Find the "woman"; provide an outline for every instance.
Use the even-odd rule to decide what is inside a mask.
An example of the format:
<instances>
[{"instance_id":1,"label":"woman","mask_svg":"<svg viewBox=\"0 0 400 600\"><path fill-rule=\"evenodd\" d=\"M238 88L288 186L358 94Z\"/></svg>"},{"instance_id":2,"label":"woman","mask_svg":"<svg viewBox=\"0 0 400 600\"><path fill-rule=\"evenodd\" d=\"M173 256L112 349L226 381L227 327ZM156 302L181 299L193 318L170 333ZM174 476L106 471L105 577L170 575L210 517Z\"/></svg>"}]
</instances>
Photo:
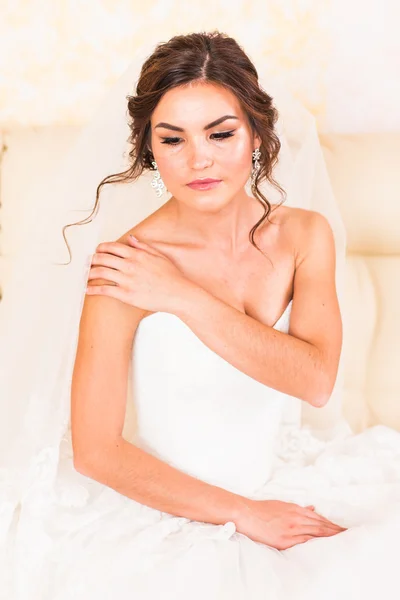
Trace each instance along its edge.
<instances>
[{"instance_id":1,"label":"woman","mask_svg":"<svg viewBox=\"0 0 400 600\"><path fill-rule=\"evenodd\" d=\"M93 257L87 293L95 297L85 301L72 390L72 429L76 469L152 507L192 519L220 523L241 517L241 499L182 475L147 454L141 454L141 470L132 472L131 465L136 462L136 449L123 441L122 432L126 406L128 369L133 339L141 320L159 312L177 316L213 351L241 371L265 385L319 407L327 401L335 381L341 344L341 318L335 290L333 235L325 218L313 211L275 206L273 223L263 218L263 206L243 189L252 169L252 156L262 144L260 136L252 133L247 117L233 91L201 79L186 86L173 87L163 94L149 118L148 142L151 154L172 197L158 210L121 237L117 243L102 243ZM332 535L344 530L306 509L299 512L303 520L291 531L287 524L293 517L284 502L276 509L283 519L274 524L275 531L260 529L264 512L269 510L269 502L258 515L247 509L243 531L254 539L282 549L319 535ZM271 105L264 115L263 147L271 147L272 156L262 152L264 170L269 173L279 143L273 131L274 111ZM290 313L290 337L272 328ZM259 221L258 240L264 255L249 241L249 229ZM191 430L197 425L193 409L185 425ZM202 497L209 496L210 505L205 507ZM159 320L151 320L153 327L161 327ZM212 177L216 183L201 184ZM140 485L137 493L128 490ZM265 106L272 102L266 95ZM141 241L130 240L130 234Z\"/></svg>"},{"instance_id":2,"label":"woman","mask_svg":"<svg viewBox=\"0 0 400 600\"><path fill-rule=\"evenodd\" d=\"M103 184L135 180L145 168L155 171L154 188L171 192L170 200L115 240L100 243L93 254L82 311L71 385L71 419L73 474L67 461L57 462L58 482L51 491L58 496L47 515L41 503L40 569L27 597L57 600L71 598L272 598L375 598L378 591L386 598L398 598L394 552L400 521L399 503L392 503L393 512L347 528L297 501L299 484L314 479L308 489L339 498L334 476L341 465L340 442L317 453L315 463L297 468L279 461L279 433L288 398L321 408L329 401L337 376L342 340L341 318L335 282L335 240L328 220L317 211L270 203L257 186L263 178L283 191L271 175L281 146L274 126L278 116L271 97L258 85L256 68L235 41L221 33L180 35L159 46L143 64L135 96L128 97L132 147L128 169L104 179L97 189L96 208ZM133 388L137 424L131 440L124 433L129 383ZM400 445L397 434L383 436L383 448L395 467ZM68 501L59 501L69 477L87 490L83 499L68 492ZM35 539L38 503L30 511L30 544ZM253 197L244 189L251 177ZM370 435L370 451L379 440ZM392 490L399 491L399 475Z\"/></svg>"}]
</instances>

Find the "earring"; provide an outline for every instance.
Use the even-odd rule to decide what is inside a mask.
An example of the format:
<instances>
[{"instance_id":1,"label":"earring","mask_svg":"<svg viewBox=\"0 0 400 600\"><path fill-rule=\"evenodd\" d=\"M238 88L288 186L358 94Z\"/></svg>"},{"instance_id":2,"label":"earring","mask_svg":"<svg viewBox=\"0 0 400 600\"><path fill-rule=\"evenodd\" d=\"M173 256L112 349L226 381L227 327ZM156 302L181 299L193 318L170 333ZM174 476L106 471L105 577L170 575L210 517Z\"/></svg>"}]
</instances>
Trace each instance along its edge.
<instances>
[{"instance_id":1,"label":"earring","mask_svg":"<svg viewBox=\"0 0 400 600\"><path fill-rule=\"evenodd\" d=\"M251 178L252 184L255 184L256 177L258 172L259 171L261 166L260 167L259 158L261 157L261 153L258 147L253 151L252 156L253 160L254 158L253 170L252 168Z\"/></svg>"},{"instance_id":2,"label":"earring","mask_svg":"<svg viewBox=\"0 0 400 600\"><path fill-rule=\"evenodd\" d=\"M156 193L157 197L161 197L165 188L165 185L158 170L158 169L157 165L155 161L151 161L153 162L151 163L155 170L154 176L151 182L151 186L152 186Z\"/></svg>"}]
</instances>

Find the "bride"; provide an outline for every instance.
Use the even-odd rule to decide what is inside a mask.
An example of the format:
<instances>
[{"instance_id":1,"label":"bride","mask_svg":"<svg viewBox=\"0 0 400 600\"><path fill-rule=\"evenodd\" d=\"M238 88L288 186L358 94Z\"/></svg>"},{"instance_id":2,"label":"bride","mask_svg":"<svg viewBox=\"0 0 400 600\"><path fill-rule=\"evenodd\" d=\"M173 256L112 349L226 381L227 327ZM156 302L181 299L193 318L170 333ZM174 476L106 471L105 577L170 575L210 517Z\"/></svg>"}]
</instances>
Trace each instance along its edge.
<instances>
[{"instance_id":1,"label":"bride","mask_svg":"<svg viewBox=\"0 0 400 600\"><path fill-rule=\"evenodd\" d=\"M177 36L155 48L142 64L135 95L128 95L129 141L121 123L96 120L65 165L66 188L54 183L75 206L85 196L117 147L106 134L130 144L126 167L98 182L95 207L79 229L67 270L46 289L54 310L57 293L66 312L53 322L41 306L41 324L48 332L47 366L38 359L34 381L13 384L16 405L10 446L14 452L6 506L7 542L15 547L5 579L9 597L39 600L128 598L298 599L399 597L395 556L400 525L400 441L398 432L379 426L354 437L345 426L337 436L324 441L300 426L299 411L304 404L322 411L331 401L336 386L342 343L339 277L342 264L339 223L319 159L318 142L301 110L295 122L283 119L270 94L261 87L255 66L235 40L217 32ZM135 225L125 217L120 222L127 225L115 241L99 240L100 226L107 227L107 218L92 218L98 208L101 190L113 197L123 188L130 205L143 201L138 182L147 171L153 179L145 185L159 198L168 191L172 196ZM91 174L78 168L89 139L96 164ZM283 438L288 416L297 451L291 454ZM276 191L293 202L270 202ZM381 458L379 475L373 479L377 456ZM71 183L72 164L79 176ZM77 197L70 194L80 184Z\"/></svg>"}]
</instances>

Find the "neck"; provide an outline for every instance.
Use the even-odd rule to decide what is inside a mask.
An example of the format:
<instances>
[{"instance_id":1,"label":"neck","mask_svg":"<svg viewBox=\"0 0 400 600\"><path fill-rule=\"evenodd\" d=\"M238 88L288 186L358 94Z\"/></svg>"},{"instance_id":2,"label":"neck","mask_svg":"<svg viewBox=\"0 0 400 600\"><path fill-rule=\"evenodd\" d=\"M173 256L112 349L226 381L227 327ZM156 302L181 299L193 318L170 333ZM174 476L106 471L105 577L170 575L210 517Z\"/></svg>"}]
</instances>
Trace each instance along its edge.
<instances>
[{"instance_id":1,"label":"neck","mask_svg":"<svg viewBox=\"0 0 400 600\"><path fill-rule=\"evenodd\" d=\"M263 208L259 201L246 193L244 188L238 195L222 204L213 204L211 197L208 205L206 195L202 204L201 197L198 202L190 202L173 197L168 202L170 207L175 228L182 242L190 245L229 252L234 252L248 246L250 230L263 214Z\"/></svg>"}]
</instances>

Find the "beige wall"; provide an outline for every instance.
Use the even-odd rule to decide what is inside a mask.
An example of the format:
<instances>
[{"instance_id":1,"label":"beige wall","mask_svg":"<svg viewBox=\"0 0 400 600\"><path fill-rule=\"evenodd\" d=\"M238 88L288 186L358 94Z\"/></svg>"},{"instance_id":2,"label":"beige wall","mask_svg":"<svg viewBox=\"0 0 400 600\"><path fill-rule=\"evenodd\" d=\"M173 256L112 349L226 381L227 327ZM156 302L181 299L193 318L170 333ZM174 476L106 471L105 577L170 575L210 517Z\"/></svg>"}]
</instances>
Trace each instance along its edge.
<instances>
[{"instance_id":1,"label":"beige wall","mask_svg":"<svg viewBox=\"0 0 400 600\"><path fill-rule=\"evenodd\" d=\"M93 105L107 88L127 67L136 48L150 37L155 41L167 41L172 35L194 31L219 29L235 37L250 55L256 50L261 50L274 76L282 79L317 118L320 131L366 131L399 130L400 124L400 81L394 74L399 72L400 41L397 32L399 10L397 0L253 0L221 0L192 3L185 0L150 0L145 3L134 0L88 0L84 2L73 0L15 0L11 3L0 0L0 129L22 125L70 124L84 122L90 114Z\"/></svg>"}]
</instances>

